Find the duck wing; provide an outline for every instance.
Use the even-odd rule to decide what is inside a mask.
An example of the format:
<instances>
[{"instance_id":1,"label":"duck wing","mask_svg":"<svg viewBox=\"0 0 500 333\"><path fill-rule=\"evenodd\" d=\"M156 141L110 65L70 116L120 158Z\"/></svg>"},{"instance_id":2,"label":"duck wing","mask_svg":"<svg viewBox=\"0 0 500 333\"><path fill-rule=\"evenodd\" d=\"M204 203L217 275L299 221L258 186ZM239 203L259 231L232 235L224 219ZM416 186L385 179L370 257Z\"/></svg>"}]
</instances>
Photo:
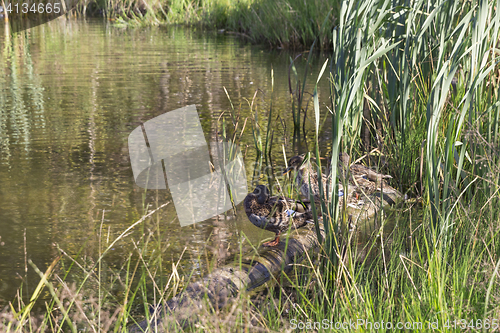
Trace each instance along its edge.
<instances>
[{"instance_id":1,"label":"duck wing","mask_svg":"<svg viewBox=\"0 0 500 333\"><path fill-rule=\"evenodd\" d=\"M292 218L292 222L293 228L299 228L304 226L308 224L314 224L314 219L311 211L306 211L308 212L300 213L295 213ZM319 220L320 219L322 217L318 216Z\"/></svg>"},{"instance_id":2,"label":"duck wing","mask_svg":"<svg viewBox=\"0 0 500 333\"><path fill-rule=\"evenodd\" d=\"M275 208L276 214L280 214L287 217L291 216L295 213L303 213L307 211L311 210L311 203L307 200L303 201L291 199L290 198L274 196L269 199L269 204Z\"/></svg>"},{"instance_id":3,"label":"duck wing","mask_svg":"<svg viewBox=\"0 0 500 333\"><path fill-rule=\"evenodd\" d=\"M381 174L365 166L359 165L353 165L352 164L351 169L353 176L364 177L365 177L371 181L376 182L381 182L383 178L384 179L389 179L393 176Z\"/></svg>"},{"instance_id":4,"label":"duck wing","mask_svg":"<svg viewBox=\"0 0 500 333\"><path fill-rule=\"evenodd\" d=\"M283 231L287 230L290 220L294 228L299 228L309 223L314 223L314 220L311 208L311 203L297 200L290 199L285 197L274 197L273 200L276 206L277 207L282 207L276 211L281 211L281 215L277 212L276 217L286 220L281 226Z\"/></svg>"},{"instance_id":5,"label":"duck wing","mask_svg":"<svg viewBox=\"0 0 500 333\"><path fill-rule=\"evenodd\" d=\"M249 220L256 226L262 229L263 229L277 233L284 229L283 228L283 227L288 228L288 222L289 221L274 217L261 216L253 214L249 214L251 215L248 215Z\"/></svg>"},{"instance_id":6,"label":"duck wing","mask_svg":"<svg viewBox=\"0 0 500 333\"><path fill-rule=\"evenodd\" d=\"M389 179L393 176L381 174L376 172L372 170L367 168L366 176L367 176L369 180L379 182L383 179Z\"/></svg>"}]
</instances>

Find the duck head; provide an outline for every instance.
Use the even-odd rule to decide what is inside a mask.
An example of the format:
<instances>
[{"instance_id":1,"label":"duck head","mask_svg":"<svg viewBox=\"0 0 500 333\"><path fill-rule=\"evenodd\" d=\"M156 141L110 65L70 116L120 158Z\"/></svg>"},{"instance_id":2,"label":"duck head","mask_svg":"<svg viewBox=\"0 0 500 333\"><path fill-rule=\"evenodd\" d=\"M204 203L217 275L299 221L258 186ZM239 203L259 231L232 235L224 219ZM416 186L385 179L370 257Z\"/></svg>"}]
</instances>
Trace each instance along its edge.
<instances>
[{"instance_id":1,"label":"duck head","mask_svg":"<svg viewBox=\"0 0 500 333\"><path fill-rule=\"evenodd\" d=\"M254 189L253 193L257 198L257 202L262 205L262 204L266 203L270 195L269 190L266 185L259 185Z\"/></svg>"},{"instance_id":2,"label":"duck head","mask_svg":"<svg viewBox=\"0 0 500 333\"><path fill-rule=\"evenodd\" d=\"M293 170L298 170L304 165L305 155L306 154L300 154L302 155L293 156L288 162L288 167L283 173L284 176L286 174Z\"/></svg>"}]
</instances>

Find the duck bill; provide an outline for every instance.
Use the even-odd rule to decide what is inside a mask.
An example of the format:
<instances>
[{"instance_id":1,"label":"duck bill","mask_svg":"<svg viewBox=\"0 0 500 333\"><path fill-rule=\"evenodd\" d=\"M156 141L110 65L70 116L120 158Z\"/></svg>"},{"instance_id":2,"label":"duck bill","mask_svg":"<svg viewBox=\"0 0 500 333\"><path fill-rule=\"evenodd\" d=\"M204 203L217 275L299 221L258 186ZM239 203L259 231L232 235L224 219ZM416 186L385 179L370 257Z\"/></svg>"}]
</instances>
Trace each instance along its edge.
<instances>
[{"instance_id":1,"label":"duck bill","mask_svg":"<svg viewBox=\"0 0 500 333\"><path fill-rule=\"evenodd\" d=\"M293 167L289 166L291 167L289 167L286 169L285 170L283 173L283 175L284 175L288 174L292 169L293 171Z\"/></svg>"}]
</instances>

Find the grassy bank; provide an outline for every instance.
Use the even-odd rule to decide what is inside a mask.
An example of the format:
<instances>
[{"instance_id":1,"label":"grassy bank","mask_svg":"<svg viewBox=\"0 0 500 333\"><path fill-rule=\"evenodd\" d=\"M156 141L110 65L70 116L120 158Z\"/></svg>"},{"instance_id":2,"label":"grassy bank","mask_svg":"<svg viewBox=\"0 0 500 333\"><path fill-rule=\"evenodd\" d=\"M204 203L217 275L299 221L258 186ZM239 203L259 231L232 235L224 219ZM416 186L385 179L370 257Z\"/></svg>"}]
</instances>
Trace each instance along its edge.
<instances>
[{"instance_id":1,"label":"grassy bank","mask_svg":"<svg viewBox=\"0 0 500 333\"><path fill-rule=\"evenodd\" d=\"M336 167L338 152L347 151L356 159L376 150L377 167L394 176L391 184L416 200L385 216L380 215L381 228L362 241L342 227L347 224L343 208L326 199L320 208L327 234L318 264L312 257L259 299L242 296L240 301L221 311L207 311L199 325L191 330L200 332L273 331L311 328L320 331L345 331L346 327L360 331L418 330L429 331L497 330L500 325L500 226L499 219L500 131L499 67L498 34L500 30L499 1L450 2L438 1L434 4L416 0L411 6L402 1L395 8L392 1L367 0L359 2L343 2L336 28L332 36L334 53L321 74L332 82L329 110L320 109L317 93L313 92L315 136L317 143L324 123L332 124L330 163ZM124 331L126 326L147 312L149 303L160 304L179 291L190 274L174 267L172 275L165 277L161 275L163 245L160 237L145 226L156 218L154 210L135 223L144 229L144 234L125 266L113 271L100 265L102 256L128 233L102 245L101 257L85 266L79 257L62 271L83 270L86 277L80 284L92 283L97 287L94 295L82 295L78 286L67 285L63 275L59 280L51 277L51 269L41 274L40 288L33 295L32 302L38 298L43 287L51 293L53 301L46 304L46 315L39 318L31 314L31 303L22 303L21 298L2 314L0 328L5 332L66 331ZM269 108L269 118L239 119L236 111L227 110L233 120L220 125L226 138L238 139L245 121L247 131L254 130L255 149L262 152L261 159L265 166L266 150L271 146L275 121ZM303 129L298 115L298 123L288 122L290 131ZM113 295L114 287L123 294L119 299ZM333 191L325 196L335 198ZM314 153L320 155L318 144Z\"/></svg>"},{"instance_id":2,"label":"grassy bank","mask_svg":"<svg viewBox=\"0 0 500 333\"><path fill-rule=\"evenodd\" d=\"M155 24L182 24L199 26L209 29L215 29L240 36L249 42L263 44L268 44L272 47L285 48L307 48L318 38L317 47L322 48L327 48L331 46L331 32L334 25L334 18L338 11L339 2L318 0L312 1L289 0L283 1L270 1L244 0L240 1L228 0L219 1L205 0L128 0L118 1L114 0L102 1L87 0L78 6L77 11L81 15L103 15L124 26L139 26Z\"/></svg>"}]
</instances>

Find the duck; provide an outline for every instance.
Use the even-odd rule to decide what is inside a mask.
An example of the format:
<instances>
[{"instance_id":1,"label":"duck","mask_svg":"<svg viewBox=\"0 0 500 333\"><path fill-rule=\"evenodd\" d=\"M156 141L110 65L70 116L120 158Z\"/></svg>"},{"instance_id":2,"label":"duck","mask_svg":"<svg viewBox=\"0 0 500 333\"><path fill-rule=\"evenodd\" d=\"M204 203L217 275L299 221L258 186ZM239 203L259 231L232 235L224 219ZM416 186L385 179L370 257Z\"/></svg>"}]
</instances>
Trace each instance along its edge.
<instances>
[{"instance_id":1,"label":"duck","mask_svg":"<svg viewBox=\"0 0 500 333\"><path fill-rule=\"evenodd\" d=\"M382 187L386 192L393 190L385 181L393 177L379 173L367 167L360 164L351 164L350 156L346 153L340 153L338 159L339 181L338 188L339 205L345 200L349 203L356 203L362 195L366 196L381 190ZM287 174L294 169L297 173L296 182L302 194L306 199L305 201L309 200L311 191L315 202L320 202L319 178L314 164L304 154L291 157L287 165L289 165L282 174ZM331 178L322 174L321 177L324 191L332 185ZM342 184L342 180L349 175L348 184L348 193L344 193L345 191Z\"/></svg>"},{"instance_id":2,"label":"duck","mask_svg":"<svg viewBox=\"0 0 500 333\"><path fill-rule=\"evenodd\" d=\"M349 175L349 184L355 188L354 191L357 200L360 195L368 195L378 191L382 191L382 187L386 193L386 189L390 191L392 188L387 184L386 179L391 179L392 176L379 173L361 164L351 164L350 156L344 152L339 154L339 174L342 179Z\"/></svg>"},{"instance_id":3,"label":"duck","mask_svg":"<svg viewBox=\"0 0 500 333\"><path fill-rule=\"evenodd\" d=\"M301 154L293 157L288 162L288 166L283 173L283 175L287 175L290 171L295 170L297 174L296 178L296 182L303 196L308 200L309 200L311 192L316 203L320 200L319 178L318 176L316 163L312 163L310 158L306 158L305 154ZM321 178L323 189L326 192L331 186L331 178L321 173ZM343 190L340 188L339 193Z\"/></svg>"},{"instance_id":4,"label":"duck","mask_svg":"<svg viewBox=\"0 0 500 333\"><path fill-rule=\"evenodd\" d=\"M350 160L350 156L345 152L339 154L339 169L345 172L349 167L350 172L353 177L358 179L362 178L376 183L382 183L386 179L391 179L392 176L379 173L363 165L359 164L351 164Z\"/></svg>"},{"instance_id":5,"label":"duck","mask_svg":"<svg viewBox=\"0 0 500 333\"><path fill-rule=\"evenodd\" d=\"M293 228L299 228L304 226L309 223L314 223L310 205L300 201L278 196L270 196L269 189L264 185L258 185L254 190L245 197L244 202L245 211L250 221L256 226L263 229L274 232L275 236L274 240L261 244L266 247L270 247L277 246L280 241L280 235L288 230L291 222Z\"/></svg>"}]
</instances>

